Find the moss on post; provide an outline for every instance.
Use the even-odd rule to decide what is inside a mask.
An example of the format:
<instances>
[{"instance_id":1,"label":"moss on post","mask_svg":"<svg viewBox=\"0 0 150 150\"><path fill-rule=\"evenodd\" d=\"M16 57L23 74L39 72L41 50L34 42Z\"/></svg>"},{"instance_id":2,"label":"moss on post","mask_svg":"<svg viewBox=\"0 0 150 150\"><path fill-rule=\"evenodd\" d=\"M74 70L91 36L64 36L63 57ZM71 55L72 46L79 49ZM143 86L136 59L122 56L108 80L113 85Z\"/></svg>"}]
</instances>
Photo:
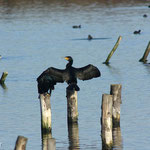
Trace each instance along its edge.
<instances>
[{"instance_id":1,"label":"moss on post","mask_svg":"<svg viewBox=\"0 0 150 150\"><path fill-rule=\"evenodd\" d=\"M46 93L44 94L40 94L39 99L40 97L40 101L41 115L41 126L42 134L52 133L51 132L51 111L50 98L50 94Z\"/></svg>"},{"instance_id":2,"label":"moss on post","mask_svg":"<svg viewBox=\"0 0 150 150\"><path fill-rule=\"evenodd\" d=\"M5 81L8 74L8 72L3 72L3 73L0 80L0 84L4 84Z\"/></svg>"},{"instance_id":3,"label":"moss on post","mask_svg":"<svg viewBox=\"0 0 150 150\"><path fill-rule=\"evenodd\" d=\"M48 122L47 120L47 122L43 119L42 119L41 124L42 134L43 134L51 133L51 128ZM42 116L42 118L46 117L44 116Z\"/></svg>"},{"instance_id":4,"label":"moss on post","mask_svg":"<svg viewBox=\"0 0 150 150\"><path fill-rule=\"evenodd\" d=\"M147 58L149 54L150 50L150 40L149 42L146 49L144 55L143 53L143 57L138 61L145 63L147 62Z\"/></svg>"},{"instance_id":5,"label":"moss on post","mask_svg":"<svg viewBox=\"0 0 150 150\"><path fill-rule=\"evenodd\" d=\"M116 43L111 51L108 56L105 62L102 63L108 65L109 63L109 61L113 54L117 48L122 38L120 35Z\"/></svg>"}]
</instances>

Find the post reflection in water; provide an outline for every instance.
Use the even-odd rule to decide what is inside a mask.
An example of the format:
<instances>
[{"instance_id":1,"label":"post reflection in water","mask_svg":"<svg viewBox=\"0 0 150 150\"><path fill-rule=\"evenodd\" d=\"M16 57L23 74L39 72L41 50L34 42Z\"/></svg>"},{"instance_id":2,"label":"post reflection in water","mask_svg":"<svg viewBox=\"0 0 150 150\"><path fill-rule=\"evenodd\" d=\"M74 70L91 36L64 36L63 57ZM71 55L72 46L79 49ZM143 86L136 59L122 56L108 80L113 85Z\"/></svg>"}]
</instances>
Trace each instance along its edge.
<instances>
[{"instance_id":1,"label":"post reflection in water","mask_svg":"<svg viewBox=\"0 0 150 150\"><path fill-rule=\"evenodd\" d=\"M69 145L68 150L79 150L80 149L79 142L79 134L78 123L69 124L68 122L68 135Z\"/></svg>"},{"instance_id":2,"label":"post reflection in water","mask_svg":"<svg viewBox=\"0 0 150 150\"><path fill-rule=\"evenodd\" d=\"M56 150L56 141L53 137L52 139L52 134L50 133L48 134L43 134L42 137L42 150Z\"/></svg>"},{"instance_id":3,"label":"post reflection in water","mask_svg":"<svg viewBox=\"0 0 150 150\"><path fill-rule=\"evenodd\" d=\"M120 127L116 127L112 129L112 132L113 144L112 148L108 149L110 148L106 149L106 148L102 146L102 150L123 150L123 145L122 140L121 131Z\"/></svg>"},{"instance_id":4,"label":"post reflection in water","mask_svg":"<svg viewBox=\"0 0 150 150\"><path fill-rule=\"evenodd\" d=\"M113 133L112 131L113 139L113 150L122 150L123 148L122 140L121 131L120 127L115 127L117 128L113 128Z\"/></svg>"}]
</instances>

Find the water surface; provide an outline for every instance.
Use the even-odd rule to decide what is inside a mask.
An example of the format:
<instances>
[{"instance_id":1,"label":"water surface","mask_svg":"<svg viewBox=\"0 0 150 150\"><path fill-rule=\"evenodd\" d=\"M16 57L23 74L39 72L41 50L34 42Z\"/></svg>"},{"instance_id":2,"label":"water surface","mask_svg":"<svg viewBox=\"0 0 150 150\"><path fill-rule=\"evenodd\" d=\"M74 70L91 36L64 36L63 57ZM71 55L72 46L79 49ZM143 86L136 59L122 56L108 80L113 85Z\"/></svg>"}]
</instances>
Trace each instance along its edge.
<instances>
[{"instance_id":1,"label":"water surface","mask_svg":"<svg viewBox=\"0 0 150 150\"><path fill-rule=\"evenodd\" d=\"M148 8L149 2L144 0L122 1L113 0L109 1L87 0L80 1L54 0L40 0L36 1L22 0L0 0L0 54L2 58L0 61L0 72L8 71L8 76L6 80L6 89L0 88L0 131L1 135L0 140L1 145L0 149L8 150L13 149L18 135L22 135L28 138L27 150L41 150L42 146L40 122L40 107L38 98L36 78L46 69L51 66L62 69L65 68L66 62L62 57L70 54L74 59L74 67L81 67L90 63L96 65L101 71L103 77L84 82L79 80L78 84L81 90L78 93L78 104L79 118L78 125L70 129L67 125L67 116L66 89L67 84L58 84L51 97L52 117L52 136L56 141L56 150L78 149L89 150L95 149L96 150L102 149L101 136L101 127L100 122L102 93L110 93L110 84L122 84L121 129L114 129L115 139L120 138L115 142L114 149L125 150L141 149L148 150L150 145L148 140L150 137L149 130L150 118L149 120L150 108L149 110L150 103L149 99L150 95L150 65L145 65L137 61L142 57L150 38L150 21L150 8ZM117 50L110 61L110 67L102 64L120 35L123 37ZM86 41L86 39L90 33L95 38L99 38L99 40ZM141 35L134 35L133 31L141 29ZM73 29L72 26L81 24L81 29ZM148 18L143 18L144 13L148 15ZM85 39L85 40L73 40L75 39Z\"/></svg>"}]
</instances>

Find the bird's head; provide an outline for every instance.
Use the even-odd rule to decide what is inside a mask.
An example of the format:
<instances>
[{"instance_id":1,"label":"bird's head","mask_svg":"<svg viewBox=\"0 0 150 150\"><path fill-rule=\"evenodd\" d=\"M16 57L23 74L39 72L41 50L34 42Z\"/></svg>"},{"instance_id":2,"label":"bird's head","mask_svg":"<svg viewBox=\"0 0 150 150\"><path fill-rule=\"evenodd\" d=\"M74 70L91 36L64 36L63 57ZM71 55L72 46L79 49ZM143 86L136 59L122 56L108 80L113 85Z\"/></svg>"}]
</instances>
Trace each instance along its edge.
<instances>
[{"instance_id":1,"label":"bird's head","mask_svg":"<svg viewBox=\"0 0 150 150\"><path fill-rule=\"evenodd\" d=\"M66 60L70 62L74 61L73 60L71 56L66 56L65 58L64 56L65 60Z\"/></svg>"},{"instance_id":2,"label":"bird's head","mask_svg":"<svg viewBox=\"0 0 150 150\"><path fill-rule=\"evenodd\" d=\"M64 56L65 60L69 61L69 63L65 66L68 67L72 66L73 62L73 60L71 56L66 56L65 58Z\"/></svg>"}]
</instances>

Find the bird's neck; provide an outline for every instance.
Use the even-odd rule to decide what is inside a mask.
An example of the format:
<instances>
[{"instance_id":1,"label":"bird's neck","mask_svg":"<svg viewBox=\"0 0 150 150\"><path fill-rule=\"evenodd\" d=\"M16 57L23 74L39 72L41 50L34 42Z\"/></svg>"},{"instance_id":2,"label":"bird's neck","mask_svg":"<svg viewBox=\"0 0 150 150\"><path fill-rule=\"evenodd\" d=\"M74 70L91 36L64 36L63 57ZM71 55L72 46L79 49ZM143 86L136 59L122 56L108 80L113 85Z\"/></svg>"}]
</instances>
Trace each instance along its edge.
<instances>
[{"instance_id":1,"label":"bird's neck","mask_svg":"<svg viewBox=\"0 0 150 150\"><path fill-rule=\"evenodd\" d=\"M69 61L69 63L67 63L66 68L71 67L73 63L73 61Z\"/></svg>"}]
</instances>

